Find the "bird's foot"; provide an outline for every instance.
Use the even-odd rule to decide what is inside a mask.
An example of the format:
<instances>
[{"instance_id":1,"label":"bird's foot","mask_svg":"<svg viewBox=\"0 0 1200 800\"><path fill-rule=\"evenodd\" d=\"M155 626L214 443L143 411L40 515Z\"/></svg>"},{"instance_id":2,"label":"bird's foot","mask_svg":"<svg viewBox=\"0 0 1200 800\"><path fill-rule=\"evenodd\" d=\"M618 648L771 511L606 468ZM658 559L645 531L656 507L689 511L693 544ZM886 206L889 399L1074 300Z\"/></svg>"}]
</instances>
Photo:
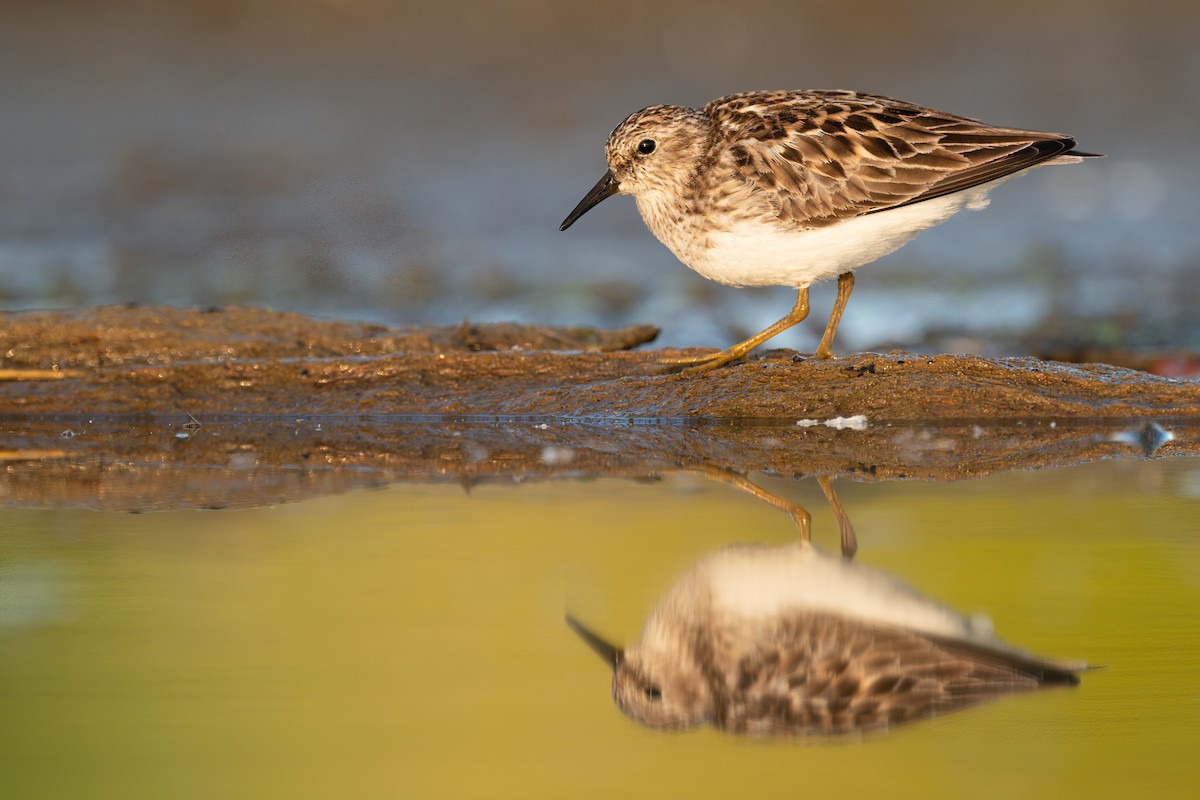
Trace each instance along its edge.
<instances>
[{"instance_id":1,"label":"bird's foot","mask_svg":"<svg viewBox=\"0 0 1200 800\"><path fill-rule=\"evenodd\" d=\"M702 374L723 366L744 357L746 351L736 348L731 348L726 350L705 354L698 356L661 358L659 363L671 368L666 372L676 372L680 374L693 375Z\"/></svg>"}]
</instances>

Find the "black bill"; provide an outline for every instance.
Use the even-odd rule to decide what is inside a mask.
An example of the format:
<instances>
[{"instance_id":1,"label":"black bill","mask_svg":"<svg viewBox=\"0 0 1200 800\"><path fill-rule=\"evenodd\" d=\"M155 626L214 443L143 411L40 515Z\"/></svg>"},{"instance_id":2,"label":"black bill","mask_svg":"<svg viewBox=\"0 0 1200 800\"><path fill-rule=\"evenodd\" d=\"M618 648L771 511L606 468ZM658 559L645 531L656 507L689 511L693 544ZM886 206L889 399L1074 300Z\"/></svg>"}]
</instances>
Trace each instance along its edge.
<instances>
[{"instance_id":1,"label":"black bill","mask_svg":"<svg viewBox=\"0 0 1200 800\"><path fill-rule=\"evenodd\" d=\"M612 171L608 170L595 186L591 189L560 225L560 231L564 231L586 212L606 198L618 192L619 185Z\"/></svg>"},{"instance_id":2,"label":"black bill","mask_svg":"<svg viewBox=\"0 0 1200 800\"><path fill-rule=\"evenodd\" d=\"M611 669L617 669L625 656L622 650L610 644L585 627L569 614L566 618L567 624L583 639L585 643L605 661Z\"/></svg>"}]
</instances>

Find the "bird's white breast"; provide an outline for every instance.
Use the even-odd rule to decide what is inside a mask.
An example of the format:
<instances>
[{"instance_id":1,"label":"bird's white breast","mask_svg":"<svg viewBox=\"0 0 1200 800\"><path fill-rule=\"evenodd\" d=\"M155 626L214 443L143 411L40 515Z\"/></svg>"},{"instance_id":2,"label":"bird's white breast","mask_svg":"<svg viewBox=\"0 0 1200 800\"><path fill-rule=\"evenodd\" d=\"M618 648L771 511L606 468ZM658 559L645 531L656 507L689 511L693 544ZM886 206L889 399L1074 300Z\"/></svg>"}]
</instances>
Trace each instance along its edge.
<instances>
[{"instance_id":1,"label":"bird's white breast","mask_svg":"<svg viewBox=\"0 0 1200 800\"><path fill-rule=\"evenodd\" d=\"M688 266L706 278L732 286L785 286L799 288L851 271L896 250L918 233L944 221L964 207L980 208L986 205L986 194L998 181L969 190L914 204L856 217L827 227L805 230L787 222L748 219L734 222L724 230L698 234L685 244L674 244L665 237L659 237Z\"/></svg>"},{"instance_id":2,"label":"bird's white breast","mask_svg":"<svg viewBox=\"0 0 1200 800\"><path fill-rule=\"evenodd\" d=\"M800 611L821 612L937 635L983 642L994 642L990 623L986 619L965 617L950 608L924 596L892 576L803 544L778 547L745 545L726 548L703 561L692 576L709 589L712 614L717 617L764 618Z\"/></svg>"}]
</instances>

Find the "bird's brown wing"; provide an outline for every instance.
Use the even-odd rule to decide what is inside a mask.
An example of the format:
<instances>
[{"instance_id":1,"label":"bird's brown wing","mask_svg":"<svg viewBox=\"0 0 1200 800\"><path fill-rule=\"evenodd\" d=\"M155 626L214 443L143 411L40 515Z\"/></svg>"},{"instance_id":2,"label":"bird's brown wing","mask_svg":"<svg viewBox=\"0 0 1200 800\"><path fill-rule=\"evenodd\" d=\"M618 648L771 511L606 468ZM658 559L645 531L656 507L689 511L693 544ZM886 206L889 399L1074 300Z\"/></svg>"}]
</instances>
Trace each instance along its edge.
<instances>
[{"instance_id":1,"label":"bird's brown wing","mask_svg":"<svg viewBox=\"0 0 1200 800\"><path fill-rule=\"evenodd\" d=\"M911 631L877 626L829 614L805 612L793 615L759 630L755 647L745 649L744 629L727 643L715 642L715 651L736 658L726 667L724 685L715 687L715 723L724 730L755 735L824 735L853 733L878 729L959 710L1005 694L1035 689L1048 683L1074 683L1073 665L1062 665L1005 648L937 640ZM744 646L731 646L736 637Z\"/></svg>"},{"instance_id":2,"label":"bird's brown wing","mask_svg":"<svg viewBox=\"0 0 1200 800\"><path fill-rule=\"evenodd\" d=\"M979 121L880 96L838 91L753 92L721 98L704 107L716 130L709 159L751 183L766 196L776 216L809 228L821 227L864 214L931 199L986 183L1071 153L1075 140L1062 134L996 127Z\"/></svg>"}]
</instances>

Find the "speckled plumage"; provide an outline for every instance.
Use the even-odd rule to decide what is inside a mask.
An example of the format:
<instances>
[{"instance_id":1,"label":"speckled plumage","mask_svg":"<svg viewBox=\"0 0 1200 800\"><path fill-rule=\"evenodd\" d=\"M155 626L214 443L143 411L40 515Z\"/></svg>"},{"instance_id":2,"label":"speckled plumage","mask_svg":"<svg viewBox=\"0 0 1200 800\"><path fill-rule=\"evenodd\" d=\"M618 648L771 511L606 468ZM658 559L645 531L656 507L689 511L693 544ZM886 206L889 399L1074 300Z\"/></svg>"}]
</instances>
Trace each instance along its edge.
<instances>
[{"instance_id":1,"label":"speckled plumage","mask_svg":"<svg viewBox=\"0 0 1200 800\"><path fill-rule=\"evenodd\" d=\"M993 635L986 620L967 618L922 596L890 576L823 553L804 543L780 547L738 544L703 559L659 603L645 623L639 643L623 651L613 649L613 695L618 706L633 719L653 729L676 730L707 724L726 731L752 735L822 736L859 733L944 714L1011 693L1033 690L1045 685L1077 683L1076 672L1085 666L1048 661L1007 645ZM605 645L571 619L578 632Z\"/></svg>"},{"instance_id":2,"label":"speckled plumage","mask_svg":"<svg viewBox=\"0 0 1200 800\"><path fill-rule=\"evenodd\" d=\"M618 192L633 195L647 227L686 265L712 280L735 286L790 286L802 291L796 307L779 332L807 315L807 286L816 281L843 275L900 247L920 231L944 221L962 208L984 206L987 192L998 183L1035 166L1076 162L1088 154L1074 152L1075 139L1062 134L1001 127L890 98L848 91L755 91L719 98L699 110L659 104L631 114L611 133L605 149L609 172L561 224L563 230L605 197ZM839 288L839 304L818 354L824 356L853 281ZM753 339L720 355L699 360L726 363L762 341Z\"/></svg>"}]
</instances>

